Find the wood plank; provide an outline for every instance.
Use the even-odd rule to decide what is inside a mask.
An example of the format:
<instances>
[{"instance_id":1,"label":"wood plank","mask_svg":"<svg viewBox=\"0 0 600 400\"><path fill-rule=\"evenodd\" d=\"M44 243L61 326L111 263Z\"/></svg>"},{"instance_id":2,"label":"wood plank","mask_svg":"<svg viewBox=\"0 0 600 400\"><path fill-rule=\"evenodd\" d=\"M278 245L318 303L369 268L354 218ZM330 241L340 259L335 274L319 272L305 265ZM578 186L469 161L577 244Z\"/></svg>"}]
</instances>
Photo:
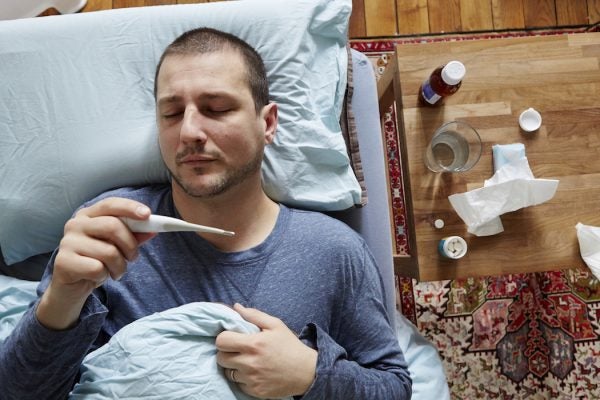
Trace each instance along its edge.
<instances>
[{"instance_id":1,"label":"wood plank","mask_svg":"<svg viewBox=\"0 0 600 400\"><path fill-rule=\"evenodd\" d=\"M523 0L523 5L524 23L526 28L543 27L555 27L557 23L555 0Z\"/></svg>"},{"instance_id":2,"label":"wood plank","mask_svg":"<svg viewBox=\"0 0 600 400\"><path fill-rule=\"evenodd\" d=\"M352 38L366 37L366 28L365 11L364 0L352 0L352 13L350 17L349 26L349 37Z\"/></svg>"},{"instance_id":3,"label":"wood plank","mask_svg":"<svg viewBox=\"0 0 600 400\"><path fill-rule=\"evenodd\" d=\"M587 5L588 3L588 12L589 22L590 24L594 24L600 22L600 0L588 0Z\"/></svg>"},{"instance_id":4,"label":"wood plank","mask_svg":"<svg viewBox=\"0 0 600 400\"><path fill-rule=\"evenodd\" d=\"M149 6L166 5L170 5L177 4L177 0L144 0L144 6Z\"/></svg>"},{"instance_id":5,"label":"wood plank","mask_svg":"<svg viewBox=\"0 0 600 400\"><path fill-rule=\"evenodd\" d=\"M365 2L366 32L368 36L391 36L397 34L395 0L370 0Z\"/></svg>"},{"instance_id":6,"label":"wood plank","mask_svg":"<svg viewBox=\"0 0 600 400\"><path fill-rule=\"evenodd\" d=\"M492 11L495 30L508 29L521 29L525 27L523 11L523 0L492 0Z\"/></svg>"},{"instance_id":7,"label":"wood plank","mask_svg":"<svg viewBox=\"0 0 600 400\"><path fill-rule=\"evenodd\" d=\"M87 12L105 10L112 9L113 5L113 0L88 0L87 3L83 9L82 12Z\"/></svg>"},{"instance_id":8,"label":"wood plank","mask_svg":"<svg viewBox=\"0 0 600 400\"><path fill-rule=\"evenodd\" d=\"M493 23L491 3L490 0L460 0L461 25L463 31L472 31L493 30Z\"/></svg>"},{"instance_id":9,"label":"wood plank","mask_svg":"<svg viewBox=\"0 0 600 400\"><path fill-rule=\"evenodd\" d=\"M461 21L460 0L428 0L429 16L429 24L430 32L434 33L451 32L458 32L462 31Z\"/></svg>"},{"instance_id":10,"label":"wood plank","mask_svg":"<svg viewBox=\"0 0 600 400\"><path fill-rule=\"evenodd\" d=\"M428 4L427 0L396 0L397 14L398 14L397 23L399 33L403 35L420 34L430 33L429 24L429 17Z\"/></svg>"},{"instance_id":11,"label":"wood plank","mask_svg":"<svg viewBox=\"0 0 600 400\"><path fill-rule=\"evenodd\" d=\"M113 0L113 8L117 9L118 8L139 7L145 6L144 5L145 0Z\"/></svg>"},{"instance_id":12,"label":"wood plank","mask_svg":"<svg viewBox=\"0 0 600 400\"><path fill-rule=\"evenodd\" d=\"M557 21L558 25L583 25L588 23L587 12L588 14L587 4L587 0L555 0L556 6Z\"/></svg>"}]
</instances>

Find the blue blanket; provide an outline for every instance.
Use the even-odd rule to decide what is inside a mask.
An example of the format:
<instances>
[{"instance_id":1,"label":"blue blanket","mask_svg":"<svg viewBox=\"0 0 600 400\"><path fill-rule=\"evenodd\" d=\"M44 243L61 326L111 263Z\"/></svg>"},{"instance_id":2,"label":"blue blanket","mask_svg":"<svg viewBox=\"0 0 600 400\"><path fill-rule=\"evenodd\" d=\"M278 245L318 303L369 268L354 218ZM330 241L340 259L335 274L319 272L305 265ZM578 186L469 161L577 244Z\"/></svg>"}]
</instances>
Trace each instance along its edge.
<instances>
[{"instance_id":1,"label":"blue blanket","mask_svg":"<svg viewBox=\"0 0 600 400\"><path fill-rule=\"evenodd\" d=\"M218 399L252 399L236 386L225 379L222 369L216 364L216 349L214 342L216 335L225 329L245 333L257 332L258 328L244 320L228 306L212 303L191 303L186 305L151 315L134 322L121 330L104 346L89 354L84 360L82 367L82 377L71 393L71 399L113 399L136 398L168 400L173 399L211 400ZM400 346L404 353L413 382L413 400L449 400L449 392L443 366L437 351L404 316L397 312L395 318L395 325ZM37 282L24 281L0 275L0 345L12 330L31 302L35 300Z\"/></svg>"},{"instance_id":2,"label":"blue blanket","mask_svg":"<svg viewBox=\"0 0 600 400\"><path fill-rule=\"evenodd\" d=\"M242 333L255 333L260 330L254 325L246 321L236 312L228 306L214 303L191 303L142 318L128 325L115 334L108 343L84 358L81 380L73 389L69 399L113 399L138 398L162 400L177 399L204 400L254 399L239 390L238 386L225 378L222 368L217 365L215 339L222 330L230 330Z\"/></svg>"},{"instance_id":3,"label":"blue blanket","mask_svg":"<svg viewBox=\"0 0 600 400\"><path fill-rule=\"evenodd\" d=\"M35 290L39 282L34 282L16 279L11 277L0 275L0 345L14 328L31 302L37 298Z\"/></svg>"}]
</instances>

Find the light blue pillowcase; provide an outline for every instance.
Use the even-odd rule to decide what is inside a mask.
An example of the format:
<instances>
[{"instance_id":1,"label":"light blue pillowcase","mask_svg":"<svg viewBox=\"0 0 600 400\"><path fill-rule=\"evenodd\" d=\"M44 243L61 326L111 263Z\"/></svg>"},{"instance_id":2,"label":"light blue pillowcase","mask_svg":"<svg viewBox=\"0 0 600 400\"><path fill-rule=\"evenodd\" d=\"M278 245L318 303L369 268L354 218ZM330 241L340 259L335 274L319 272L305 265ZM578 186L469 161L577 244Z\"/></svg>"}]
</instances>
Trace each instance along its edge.
<instances>
[{"instance_id":1,"label":"light blue pillowcase","mask_svg":"<svg viewBox=\"0 0 600 400\"><path fill-rule=\"evenodd\" d=\"M65 222L81 203L112 187L167 181L167 175L159 154L154 114L153 81L156 63L165 47L180 34L195 27L208 26L230 32L246 40L257 49L264 59L269 79L272 99L279 104L280 123L275 143L267 148L263 170L264 186L270 197L293 206L321 210L341 210L360 203L360 186L352 170L339 123L347 80L347 31L351 0L248 0L211 3L121 9L61 16L0 22L0 133L0 246L8 266L34 255L51 251L57 246Z\"/></svg>"}]
</instances>

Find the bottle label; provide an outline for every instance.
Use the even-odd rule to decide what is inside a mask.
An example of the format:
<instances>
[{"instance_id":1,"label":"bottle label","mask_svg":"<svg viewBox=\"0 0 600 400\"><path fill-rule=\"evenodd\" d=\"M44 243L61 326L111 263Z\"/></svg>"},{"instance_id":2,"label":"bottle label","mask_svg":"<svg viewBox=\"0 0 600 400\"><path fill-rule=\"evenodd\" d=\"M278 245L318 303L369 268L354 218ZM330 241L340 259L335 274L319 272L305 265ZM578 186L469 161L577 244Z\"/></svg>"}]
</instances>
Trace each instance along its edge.
<instances>
[{"instance_id":1,"label":"bottle label","mask_svg":"<svg viewBox=\"0 0 600 400\"><path fill-rule=\"evenodd\" d=\"M441 96L436 93L435 93L430 84L429 78L423 83L422 88L422 95L425 101L426 101L431 104L435 104L437 101L441 99Z\"/></svg>"}]
</instances>

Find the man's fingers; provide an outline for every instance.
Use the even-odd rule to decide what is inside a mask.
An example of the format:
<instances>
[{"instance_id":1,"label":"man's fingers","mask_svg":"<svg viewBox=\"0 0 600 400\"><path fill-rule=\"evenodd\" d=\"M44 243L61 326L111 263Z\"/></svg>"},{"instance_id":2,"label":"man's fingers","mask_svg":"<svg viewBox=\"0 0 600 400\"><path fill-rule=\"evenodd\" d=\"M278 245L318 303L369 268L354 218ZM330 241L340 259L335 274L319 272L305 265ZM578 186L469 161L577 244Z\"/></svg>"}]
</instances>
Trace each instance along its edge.
<instances>
[{"instance_id":1,"label":"man's fingers","mask_svg":"<svg viewBox=\"0 0 600 400\"><path fill-rule=\"evenodd\" d=\"M216 336L215 344L218 350L222 352L237 353L244 349L247 340L248 334L246 334L230 331L224 331Z\"/></svg>"},{"instance_id":2,"label":"man's fingers","mask_svg":"<svg viewBox=\"0 0 600 400\"><path fill-rule=\"evenodd\" d=\"M236 369L240 367L240 363L238 359L241 353L233 352L217 351L217 364L224 368L232 369Z\"/></svg>"},{"instance_id":3,"label":"man's fingers","mask_svg":"<svg viewBox=\"0 0 600 400\"><path fill-rule=\"evenodd\" d=\"M253 308L248 308L238 303L236 303L233 308L247 321L252 323L259 327L261 330L266 329L273 329L282 325L282 321L279 319L261 311L257 309Z\"/></svg>"},{"instance_id":4,"label":"man's fingers","mask_svg":"<svg viewBox=\"0 0 600 400\"><path fill-rule=\"evenodd\" d=\"M149 217L152 211L144 204L134 200L123 198L114 197L105 199L88 207L84 208L79 211L82 215L85 215L91 218L102 216L108 216L129 217L137 219L145 219Z\"/></svg>"},{"instance_id":5,"label":"man's fingers","mask_svg":"<svg viewBox=\"0 0 600 400\"><path fill-rule=\"evenodd\" d=\"M112 244L92 237L81 235L74 237L65 237L61 242L61 250L57 255L57 262L61 267L62 274L67 281L75 282L80 279L86 279L96 282L106 279L102 275L109 275L114 279L118 279L125 271L127 266L125 258L119 249Z\"/></svg>"},{"instance_id":6,"label":"man's fingers","mask_svg":"<svg viewBox=\"0 0 600 400\"><path fill-rule=\"evenodd\" d=\"M113 244L123 256L130 261L136 258L139 244L137 240L121 220L112 216L101 216L88 219L83 223L68 221L66 229L76 231L80 231L83 235L77 235L79 241L81 237L87 237L97 239L106 244ZM97 255L104 258L118 256L113 251L97 242L97 245L89 249L79 246L83 251L85 248L86 255L93 257ZM78 224L75 228L71 226Z\"/></svg>"},{"instance_id":7,"label":"man's fingers","mask_svg":"<svg viewBox=\"0 0 600 400\"><path fill-rule=\"evenodd\" d=\"M86 209L80 210L87 216L91 218L104 216L125 217L132 218L138 220L146 220L151 214L151 210L145 205L139 202L133 200L122 198L109 198L104 201L97 203ZM120 249L124 250L124 254L129 261L135 258L137 251L137 246L156 236L156 233L133 233L137 242L135 248L127 249L126 245L123 249L122 245L128 242L119 242L115 243ZM122 224L121 220L118 225Z\"/></svg>"},{"instance_id":8,"label":"man's fingers","mask_svg":"<svg viewBox=\"0 0 600 400\"><path fill-rule=\"evenodd\" d=\"M65 234L60 244L59 250L60 260L55 271L64 281L73 283L83 280L89 280L96 283L100 283L105 280L107 276L118 279L126 272L127 262L137 258L139 245L154 236L154 234L133 234L119 217L128 217L138 219L148 218L151 213L148 207L136 201L122 198L107 198L91 206L79 210L76 215L65 224Z\"/></svg>"},{"instance_id":9,"label":"man's fingers","mask_svg":"<svg viewBox=\"0 0 600 400\"><path fill-rule=\"evenodd\" d=\"M77 269L63 268L61 277L57 277L54 279L58 279L64 284L77 283L83 279L91 281L97 285L103 283L110 275L109 271L101 262L96 259L69 252L59 252L56 257L56 263L67 265L78 265ZM85 274L81 272L85 270Z\"/></svg>"}]
</instances>

